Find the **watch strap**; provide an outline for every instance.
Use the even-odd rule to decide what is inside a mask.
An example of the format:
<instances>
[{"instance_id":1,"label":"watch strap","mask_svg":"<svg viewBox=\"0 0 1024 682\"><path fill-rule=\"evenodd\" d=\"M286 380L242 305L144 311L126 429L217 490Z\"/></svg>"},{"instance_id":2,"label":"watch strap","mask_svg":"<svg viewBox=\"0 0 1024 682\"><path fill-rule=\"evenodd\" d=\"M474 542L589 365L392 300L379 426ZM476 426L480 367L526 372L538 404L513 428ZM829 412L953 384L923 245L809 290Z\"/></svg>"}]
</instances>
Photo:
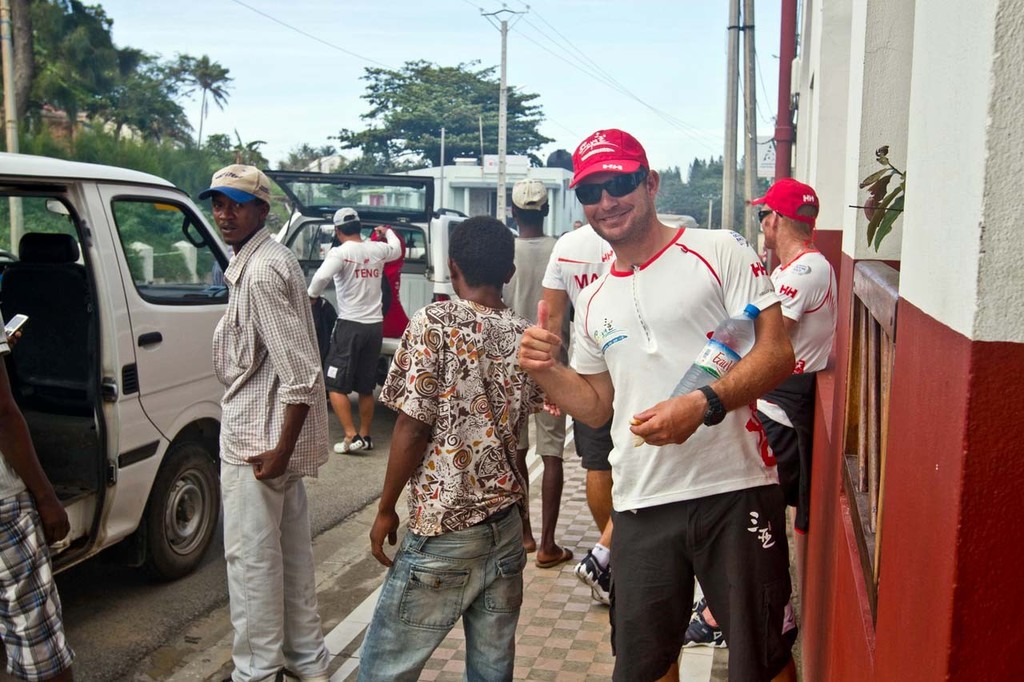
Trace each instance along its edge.
<instances>
[{"instance_id":1,"label":"watch strap","mask_svg":"<svg viewBox=\"0 0 1024 682\"><path fill-rule=\"evenodd\" d=\"M707 399L708 405L703 418L703 423L708 426L716 425L722 422L726 414L725 408L716 392L709 386L705 385L698 388Z\"/></svg>"}]
</instances>

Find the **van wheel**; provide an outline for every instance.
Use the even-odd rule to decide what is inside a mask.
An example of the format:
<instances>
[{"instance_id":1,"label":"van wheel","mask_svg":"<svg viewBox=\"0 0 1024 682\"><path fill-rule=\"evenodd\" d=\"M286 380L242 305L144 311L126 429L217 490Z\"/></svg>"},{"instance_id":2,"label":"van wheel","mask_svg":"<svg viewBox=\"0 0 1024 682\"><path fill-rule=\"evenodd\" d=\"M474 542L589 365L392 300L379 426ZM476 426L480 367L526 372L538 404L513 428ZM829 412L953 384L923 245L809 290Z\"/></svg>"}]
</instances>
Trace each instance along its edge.
<instances>
[{"instance_id":1,"label":"van wheel","mask_svg":"<svg viewBox=\"0 0 1024 682\"><path fill-rule=\"evenodd\" d=\"M212 540L220 512L219 478L217 464L202 445L192 442L184 442L171 447L158 473L148 502L145 521L146 541L146 569L158 578L169 580L184 576L195 569Z\"/></svg>"}]
</instances>

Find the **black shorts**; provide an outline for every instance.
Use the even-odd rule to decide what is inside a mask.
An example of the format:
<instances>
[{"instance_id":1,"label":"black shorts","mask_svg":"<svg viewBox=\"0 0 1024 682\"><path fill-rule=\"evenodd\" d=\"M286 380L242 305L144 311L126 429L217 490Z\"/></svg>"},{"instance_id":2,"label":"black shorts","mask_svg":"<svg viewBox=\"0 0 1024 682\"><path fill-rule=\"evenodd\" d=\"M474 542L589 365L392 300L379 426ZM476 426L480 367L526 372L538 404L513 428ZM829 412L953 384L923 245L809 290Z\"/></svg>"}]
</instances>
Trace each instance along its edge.
<instances>
[{"instance_id":1,"label":"black shorts","mask_svg":"<svg viewBox=\"0 0 1024 682\"><path fill-rule=\"evenodd\" d=\"M651 680L663 676L679 655L691 613L694 576L699 579L709 606L722 629L729 648L729 679L768 682L789 664L796 627L782 633L791 590L784 502L780 486L769 485L626 512L613 512L615 535L612 547L611 615L613 652L616 656L613 680Z\"/></svg>"},{"instance_id":2,"label":"black shorts","mask_svg":"<svg viewBox=\"0 0 1024 682\"><path fill-rule=\"evenodd\" d=\"M363 395L372 394L376 384L376 370L382 346L383 326L382 322L366 324L339 319L335 325L327 355L324 362L324 376L327 389L332 392L347 394L354 391Z\"/></svg>"},{"instance_id":3,"label":"black shorts","mask_svg":"<svg viewBox=\"0 0 1024 682\"><path fill-rule=\"evenodd\" d=\"M576 451L581 458L582 467L587 470L596 470L605 471L611 469L608 458L613 446L610 433L611 421L596 429L574 420L574 436Z\"/></svg>"}]
</instances>

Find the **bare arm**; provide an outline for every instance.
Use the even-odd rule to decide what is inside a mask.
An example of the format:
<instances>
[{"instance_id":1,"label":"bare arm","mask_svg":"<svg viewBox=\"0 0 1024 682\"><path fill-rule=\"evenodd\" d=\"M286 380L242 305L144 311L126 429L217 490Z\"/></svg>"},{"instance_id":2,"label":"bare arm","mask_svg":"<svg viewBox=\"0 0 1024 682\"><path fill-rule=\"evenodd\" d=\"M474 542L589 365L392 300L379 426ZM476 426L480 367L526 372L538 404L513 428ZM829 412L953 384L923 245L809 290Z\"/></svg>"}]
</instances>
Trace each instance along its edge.
<instances>
[{"instance_id":1,"label":"bare arm","mask_svg":"<svg viewBox=\"0 0 1024 682\"><path fill-rule=\"evenodd\" d=\"M565 290L544 287L542 300L546 303L548 312L548 318L545 327L547 330L555 334L560 334L566 317L568 313L569 303L569 297Z\"/></svg>"},{"instance_id":2,"label":"bare arm","mask_svg":"<svg viewBox=\"0 0 1024 682\"><path fill-rule=\"evenodd\" d=\"M431 426L400 411L394 428L383 488L378 507L378 512L370 531L370 545L373 556L384 566L392 566L392 560L384 553L383 542L386 537L390 546L396 545L399 520L396 510L396 505L403 488L407 484L416 468L422 461L429 442Z\"/></svg>"},{"instance_id":3,"label":"bare arm","mask_svg":"<svg viewBox=\"0 0 1024 682\"><path fill-rule=\"evenodd\" d=\"M0 450L7 461L22 480L35 502L42 524L47 543L52 544L66 537L70 530L68 517L53 487L43 470L33 446L26 422L12 395L5 365L0 358Z\"/></svg>"},{"instance_id":4,"label":"bare arm","mask_svg":"<svg viewBox=\"0 0 1024 682\"><path fill-rule=\"evenodd\" d=\"M794 366L794 356L779 304L775 304L762 311L755 322L756 341L750 352L736 364L730 372L710 385L728 411L751 403L791 374ZM631 431L653 445L685 442L703 422L703 416L707 407L707 400L699 390L663 401L635 416Z\"/></svg>"},{"instance_id":5,"label":"bare arm","mask_svg":"<svg viewBox=\"0 0 1024 682\"><path fill-rule=\"evenodd\" d=\"M253 465L253 474L257 480L268 480L283 475L286 471L296 444L308 414L310 405L301 403L290 403L285 406L284 418L281 432L275 448L245 460Z\"/></svg>"},{"instance_id":6,"label":"bare arm","mask_svg":"<svg viewBox=\"0 0 1024 682\"><path fill-rule=\"evenodd\" d=\"M520 364L543 389L548 400L580 421L596 428L606 423L611 416L614 391L608 372L591 375L581 375L558 361L562 341L559 334L548 331L550 321L546 304L543 299L538 305L538 325L527 328L522 339L519 358Z\"/></svg>"}]
</instances>

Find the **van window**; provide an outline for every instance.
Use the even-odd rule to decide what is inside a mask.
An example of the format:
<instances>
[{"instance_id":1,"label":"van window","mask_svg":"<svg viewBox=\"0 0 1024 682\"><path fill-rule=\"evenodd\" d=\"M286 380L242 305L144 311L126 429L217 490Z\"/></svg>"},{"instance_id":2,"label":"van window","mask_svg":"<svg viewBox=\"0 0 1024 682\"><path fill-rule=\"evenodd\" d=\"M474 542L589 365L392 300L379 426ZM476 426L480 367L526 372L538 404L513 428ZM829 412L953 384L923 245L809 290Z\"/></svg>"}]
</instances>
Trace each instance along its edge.
<instances>
[{"instance_id":1,"label":"van window","mask_svg":"<svg viewBox=\"0 0 1024 682\"><path fill-rule=\"evenodd\" d=\"M192 305L227 301L227 291L223 277L224 263L219 262L217 252L211 245L212 241L201 222L182 206L168 202L126 198L114 200L112 206L115 224L135 287L143 299L156 303L174 305Z\"/></svg>"},{"instance_id":2,"label":"van window","mask_svg":"<svg viewBox=\"0 0 1024 682\"><path fill-rule=\"evenodd\" d=\"M21 223L22 234L29 232L66 234L75 238L76 242L80 242L77 229L69 209L60 199L35 196L23 196L16 199L22 216ZM11 201L6 193L0 193L0 262L8 262L15 259L14 254L21 252L18 244L10 244L10 213ZM83 262L80 256L79 263Z\"/></svg>"},{"instance_id":3,"label":"van window","mask_svg":"<svg viewBox=\"0 0 1024 682\"><path fill-rule=\"evenodd\" d=\"M332 223L307 223L292 235L287 245L304 266L319 266L330 249L334 244L335 231ZM392 226L393 230L400 236L405 245L405 264L426 264L427 253L425 233L420 228L399 226ZM373 228L365 227L362 231L363 238L368 239Z\"/></svg>"}]
</instances>

